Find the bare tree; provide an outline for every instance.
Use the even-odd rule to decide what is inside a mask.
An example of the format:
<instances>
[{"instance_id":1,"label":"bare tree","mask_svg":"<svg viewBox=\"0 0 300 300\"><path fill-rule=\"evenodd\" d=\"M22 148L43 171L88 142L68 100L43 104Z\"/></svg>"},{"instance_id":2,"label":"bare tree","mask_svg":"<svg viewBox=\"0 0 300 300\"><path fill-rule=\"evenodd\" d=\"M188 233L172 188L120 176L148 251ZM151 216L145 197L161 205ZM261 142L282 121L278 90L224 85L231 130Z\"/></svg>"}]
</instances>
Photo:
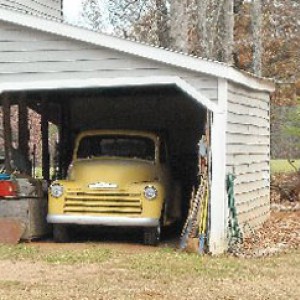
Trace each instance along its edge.
<instances>
[{"instance_id":1,"label":"bare tree","mask_svg":"<svg viewBox=\"0 0 300 300\"><path fill-rule=\"evenodd\" d=\"M104 23L105 21L102 13L103 7L103 6L100 0L82 0L81 6L82 4L81 15L81 20L79 20L80 25L83 25L91 29L99 31L103 30L105 26Z\"/></svg>"},{"instance_id":2,"label":"bare tree","mask_svg":"<svg viewBox=\"0 0 300 300\"><path fill-rule=\"evenodd\" d=\"M158 39L158 45L166 48L170 46L170 29L168 23L169 18L166 0L155 0L155 10L156 30L156 35Z\"/></svg>"},{"instance_id":3,"label":"bare tree","mask_svg":"<svg viewBox=\"0 0 300 300\"><path fill-rule=\"evenodd\" d=\"M224 18L225 30L223 46L224 60L226 62L231 65L233 64L233 59L234 39L234 1L232 0L227 0L225 1L224 14Z\"/></svg>"},{"instance_id":4,"label":"bare tree","mask_svg":"<svg viewBox=\"0 0 300 300\"><path fill-rule=\"evenodd\" d=\"M261 66L262 46L262 38L261 34L262 30L262 9L261 0L253 0L252 7L252 22L253 44L253 71L255 75L261 76Z\"/></svg>"}]
</instances>

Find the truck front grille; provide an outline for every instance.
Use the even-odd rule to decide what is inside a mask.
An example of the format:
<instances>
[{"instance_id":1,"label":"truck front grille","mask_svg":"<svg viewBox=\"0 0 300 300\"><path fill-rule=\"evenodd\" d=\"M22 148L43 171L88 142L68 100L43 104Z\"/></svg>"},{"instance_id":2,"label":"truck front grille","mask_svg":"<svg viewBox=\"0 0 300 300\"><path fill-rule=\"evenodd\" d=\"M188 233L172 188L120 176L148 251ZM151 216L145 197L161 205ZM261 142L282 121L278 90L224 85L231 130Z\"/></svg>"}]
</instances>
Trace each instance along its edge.
<instances>
[{"instance_id":1,"label":"truck front grille","mask_svg":"<svg viewBox=\"0 0 300 300\"><path fill-rule=\"evenodd\" d=\"M90 192L75 192L69 191L65 198L64 213L73 214L86 214L111 216L118 215L135 216L141 214L142 210L141 194L139 193L106 192L100 191Z\"/></svg>"}]
</instances>

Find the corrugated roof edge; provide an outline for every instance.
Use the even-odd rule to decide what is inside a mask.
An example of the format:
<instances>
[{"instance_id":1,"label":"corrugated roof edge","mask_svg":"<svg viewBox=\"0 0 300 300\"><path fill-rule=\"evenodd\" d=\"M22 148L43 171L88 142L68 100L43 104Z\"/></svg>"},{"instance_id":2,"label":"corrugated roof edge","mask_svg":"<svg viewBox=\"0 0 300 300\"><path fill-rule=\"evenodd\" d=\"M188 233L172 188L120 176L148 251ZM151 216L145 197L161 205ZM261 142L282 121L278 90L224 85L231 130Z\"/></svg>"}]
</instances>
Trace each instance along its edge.
<instances>
[{"instance_id":1,"label":"corrugated roof edge","mask_svg":"<svg viewBox=\"0 0 300 300\"><path fill-rule=\"evenodd\" d=\"M150 45L146 43L131 40L110 35L68 24L57 19L43 17L39 15L21 12L13 9L0 7L0 20L22 26L53 34L75 40L89 43L97 46L109 48L118 51L157 61L163 63L197 72L203 73L211 76L220 77L248 87L254 89L262 91L273 92L275 89L274 81L267 78L258 77L253 74L239 70L224 63L194 56L185 53Z\"/></svg>"}]
</instances>

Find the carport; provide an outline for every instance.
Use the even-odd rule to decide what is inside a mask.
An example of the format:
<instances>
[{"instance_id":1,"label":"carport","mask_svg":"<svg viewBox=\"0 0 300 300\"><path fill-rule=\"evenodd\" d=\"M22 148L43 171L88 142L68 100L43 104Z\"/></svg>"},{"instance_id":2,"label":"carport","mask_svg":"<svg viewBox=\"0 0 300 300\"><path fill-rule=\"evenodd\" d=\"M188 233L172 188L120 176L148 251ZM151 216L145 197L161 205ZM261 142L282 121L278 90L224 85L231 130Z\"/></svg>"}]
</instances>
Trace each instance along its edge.
<instances>
[{"instance_id":1,"label":"carport","mask_svg":"<svg viewBox=\"0 0 300 300\"><path fill-rule=\"evenodd\" d=\"M6 168L10 170L11 146L9 111L12 104L19 104L19 135L20 139L19 148L23 156L28 158L28 136L26 112L28 106L42 115L43 178L49 180L48 121L59 126L60 144L59 167L62 178L65 174L70 160L70 155L75 134L83 129L108 128L119 128L157 131L167 136L171 149L173 173L184 183L186 195L190 194L192 186L197 184L198 150L198 143L206 128L210 128L211 144L211 165L209 246L212 253L221 253L227 246L226 236L228 211L226 195L226 173L236 165L243 176L253 172L252 178L240 183L251 184L263 175L263 185L253 188L240 191L246 204L248 198L252 205L246 212L265 207L258 223L264 221L268 213L268 198L265 193L269 188L268 178L269 170L269 135L267 129L269 125L268 108L269 94L274 86L268 81L245 74L225 65L150 46L97 33L28 14L0 8L0 94L4 115L3 120L5 135ZM247 152L247 135L260 136L263 127L263 139L259 140L264 152ZM263 201L263 205L256 205L250 196L246 199L244 194L253 193L258 189L264 191L259 201ZM252 107L255 111L264 110L259 114L264 123L255 132L249 129L256 121ZM239 101L248 102L256 98L255 107L250 103L244 109ZM234 108L228 113L229 99L231 95ZM188 205L186 201L182 206L187 211ZM258 220L255 215L248 220Z\"/></svg>"}]
</instances>

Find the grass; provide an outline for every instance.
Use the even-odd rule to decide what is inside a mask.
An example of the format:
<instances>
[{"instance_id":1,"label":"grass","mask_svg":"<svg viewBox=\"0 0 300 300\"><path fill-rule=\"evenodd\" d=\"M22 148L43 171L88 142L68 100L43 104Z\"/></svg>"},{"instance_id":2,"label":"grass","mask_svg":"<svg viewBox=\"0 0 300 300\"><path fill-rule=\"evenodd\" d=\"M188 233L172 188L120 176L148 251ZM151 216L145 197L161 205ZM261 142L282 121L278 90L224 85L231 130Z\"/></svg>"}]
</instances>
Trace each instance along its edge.
<instances>
[{"instance_id":1,"label":"grass","mask_svg":"<svg viewBox=\"0 0 300 300\"><path fill-rule=\"evenodd\" d=\"M88 264L95 263L101 263L108 260L112 256L112 251L107 249L98 249L94 247L92 248L81 250L82 251L76 250L57 250L45 253L39 249L39 248L24 244L20 244L16 246L11 246L0 244L0 260L17 260L42 261L51 264L61 264L72 265L82 263Z\"/></svg>"},{"instance_id":2,"label":"grass","mask_svg":"<svg viewBox=\"0 0 300 300\"><path fill-rule=\"evenodd\" d=\"M240 299L244 300L253 299L289 299L299 299L300 257L300 250L296 250L271 257L259 259L240 259L225 255L217 257L203 256L181 252L168 248L159 248L146 251L141 248L137 247L135 252L127 251L126 247L110 250L99 247L95 244L86 244L86 248L77 248L75 244L63 249L54 247L47 248L31 245L22 244L17 246L0 245L0 266L2 270L0 274L0 299L50 299L167 299L224 299Z\"/></svg>"},{"instance_id":3,"label":"grass","mask_svg":"<svg viewBox=\"0 0 300 300\"><path fill-rule=\"evenodd\" d=\"M27 260L34 259L39 252L37 248L31 247L24 244L20 244L15 246L1 245L0 243L0 260L4 260L8 259L15 260Z\"/></svg>"},{"instance_id":4,"label":"grass","mask_svg":"<svg viewBox=\"0 0 300 300\"><path fill-rule=\"evenodd\" d=\"M0 261L2 260L42 262L48 264L62 265L97 264L110 263L118 261L118 266L131 271L139 273L144 278L153 279L159 276L163 278L172 278L176 273L176 277L195 276L200 276L211 278L220 277L227 278L235 276L243 277L244 276L249 277L249 269L251 269L250 275L257 276L264 271L267 275L270 269L276 269L283 264L300 267L300 261L299 250L295 256L295 252L289 253L284 258L276 256L262 260L255 259L243 260L226 255L217 257L203 256L176 251L173 249L165 248L154 251L131 254L127 254L116 250L112 250L103 248L99 248L95 245L90 245L85 249L61 250L43 251L39 248L31 245L22 244L15 246L0 245ZM285 260L288 256L289 260Z\"/></svg>"},{"instance_id":5,"label":"grass","mask_svg":"<svg viewBox=\"0 0 300 300\"><path fill-rule=\"evenodd\" d=\"M82 251L62 251L47 254L42 256L42 260L48 263L55 264L66 264L70 265L82 263L83 264L101 263L106 261L110 259L112 255L111 251L107 249L99 249L93 248L95 249L85 249Z\"/></svg>"},{"instance_id":6,"label":"grass","mask_svg":"<svg viewBox=\"0 0 300 300\"><path fill-rule=\"evenodd\" d=\"M289 164L288 160L281 159L277 159L275 160L271 160L271 174L278 173L282 173L293 172L296 170ZM295 161L294 164L298 170L300 167L300 160L293 160Z\"/></svg>"}]
</instances>

